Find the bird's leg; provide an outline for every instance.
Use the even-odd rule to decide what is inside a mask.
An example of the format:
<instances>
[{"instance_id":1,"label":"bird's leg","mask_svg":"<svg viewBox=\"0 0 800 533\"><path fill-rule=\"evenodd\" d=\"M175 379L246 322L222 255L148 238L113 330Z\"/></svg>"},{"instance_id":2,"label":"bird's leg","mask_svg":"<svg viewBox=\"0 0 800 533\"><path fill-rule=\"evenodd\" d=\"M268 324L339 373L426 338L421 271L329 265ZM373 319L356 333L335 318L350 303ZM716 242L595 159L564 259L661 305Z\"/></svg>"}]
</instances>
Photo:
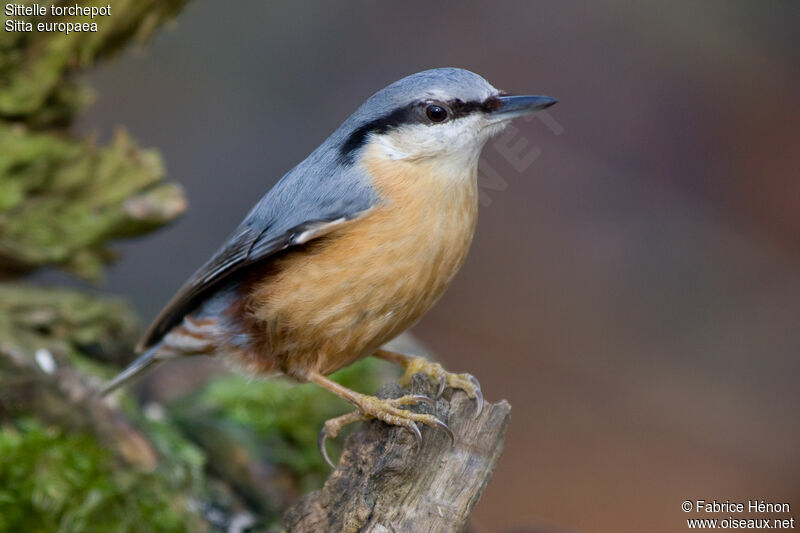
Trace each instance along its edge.
<instances>
[{"instance_id":1,"label":"bird's leg","mask_svg":"<svg viewBox=\"0 0 800 533\"><path fill-rule=\"evenodd\" d=\"M483 406L483 396L479 382L475 377L467 373L458 374L447 372L439 363L431 362L422 357L405 355L381 349L377 351L374 355L389 362L400 365L405 369L404 375L398 380L401 386L407 386L410 382L413 375L417 373L423 373L439 383L439 389L435 398L440 397L446 386L464 391L468 397L476 400L476 417L481 413Z\"/></svg>"},{"instance_id":2,"label":"bird's leg","mask_svg":"<svg viewBox=\"0 0 800 533\"><path fill-rule=\"evenodd\" d=\"M419 448L422 438L417 422L441 429L454 441L454 436L446 424L434 416L426 414L415 413L401 407L425 403L435 407L433 400L423 395L407 395L393 399L380 399L376 397L358 393L339 384L316 372L308 374L308 380L326 389L354 405L358 410L326 421L320 433L318 441L320 451L328 464L334 467L327 454L325 446L325 441L328 437L335 438L343 427L357 421L367 419L378 419L388 424L404 427L413 434Z\"/></svg>"}]
</instances>

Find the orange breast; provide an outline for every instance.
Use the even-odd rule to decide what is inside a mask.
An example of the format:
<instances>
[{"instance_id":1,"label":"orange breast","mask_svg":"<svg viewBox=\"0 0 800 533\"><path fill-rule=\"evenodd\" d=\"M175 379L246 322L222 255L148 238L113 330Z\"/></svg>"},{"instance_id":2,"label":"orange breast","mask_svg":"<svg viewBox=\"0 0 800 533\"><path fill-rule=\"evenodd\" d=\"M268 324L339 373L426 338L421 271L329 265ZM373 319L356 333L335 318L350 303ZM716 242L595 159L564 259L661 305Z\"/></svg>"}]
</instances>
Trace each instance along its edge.
<instances>
[{"instance_id":1,"label":"orange breast","mask_svg":"<svg viewBox=\"0 0 800 533\"><path fill-rule=\"evenodd\" d=\"M359 218L345 224L312 246L276 259L270 269L272 273L251 286L248 304L251 334L260 335L256 368L263 371L280 370L301 379L308 370L329 373L373 352L380 346L416 322L440 297L465 259L473 234L477 216L477 181L472 168L463 176L446 175L447 169L437 168L426 162L390 161L372 149L364 161L384 202Z\"/></svg>"}]
</instances>

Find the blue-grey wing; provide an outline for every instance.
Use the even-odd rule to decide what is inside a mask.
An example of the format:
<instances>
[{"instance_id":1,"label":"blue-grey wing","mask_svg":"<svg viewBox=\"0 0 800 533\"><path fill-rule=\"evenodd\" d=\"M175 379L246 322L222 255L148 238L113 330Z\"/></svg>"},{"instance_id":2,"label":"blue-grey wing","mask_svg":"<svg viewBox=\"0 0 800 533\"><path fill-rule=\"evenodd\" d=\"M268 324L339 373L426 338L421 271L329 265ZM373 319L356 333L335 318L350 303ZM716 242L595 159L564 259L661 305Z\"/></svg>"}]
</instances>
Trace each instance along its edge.
<instances>
[{"instance_id":1,"label":"blue-grey wing","mask_svg":"<svg viewBox=\"0 0 800 533\"><path fill-rule=\"evenodd\" d=\"M326 234L342 222L356 218L371 208L376 203L376 196L362 174L355 169L339 167L338 172L322 174L305 167L314 162L313 155L294 169L260 200L226 242L201 268L194 273L162 310L147 330L137 346L139 352L156 343L188 314L213 293L220 284L248 267L263 263L282 250L305 243Z\"/></svg>"}]
</instances>

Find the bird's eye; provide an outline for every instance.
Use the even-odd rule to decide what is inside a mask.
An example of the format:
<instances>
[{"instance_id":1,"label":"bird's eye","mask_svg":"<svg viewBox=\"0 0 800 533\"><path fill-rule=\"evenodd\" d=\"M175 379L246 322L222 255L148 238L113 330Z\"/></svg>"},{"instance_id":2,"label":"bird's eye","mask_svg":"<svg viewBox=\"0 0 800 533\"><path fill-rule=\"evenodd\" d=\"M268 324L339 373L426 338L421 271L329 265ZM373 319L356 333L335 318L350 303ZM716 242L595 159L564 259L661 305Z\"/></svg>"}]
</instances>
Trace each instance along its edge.
<instances>
[{"instance_id":1,"label":"bird's eye","mask_svg":"<svg viewBox=\"0 0 800 533\"><path fill-rule=\"evenodd\" d=\"M448 117L448 112L446 108L440 105L434 104L430 104L426 107L425 111L427 118L432 122L437 123L445 121Z\"/></svg>"}]
</instances>

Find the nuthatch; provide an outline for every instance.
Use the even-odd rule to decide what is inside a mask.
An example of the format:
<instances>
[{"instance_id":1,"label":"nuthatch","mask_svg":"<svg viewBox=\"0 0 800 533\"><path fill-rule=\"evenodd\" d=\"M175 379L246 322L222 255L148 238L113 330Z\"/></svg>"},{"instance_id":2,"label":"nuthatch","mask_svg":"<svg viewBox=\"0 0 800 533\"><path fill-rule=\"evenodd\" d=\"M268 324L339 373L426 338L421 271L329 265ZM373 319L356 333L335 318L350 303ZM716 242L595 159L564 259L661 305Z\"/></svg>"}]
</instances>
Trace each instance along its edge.
<instances>
[{"instance_id":1,"label":"nuthatch","mask_svg":"<svg viewBox=\"0 0 800 533\"><path fill-rule=\"evenodd\" d=\"M432 400L416 395L384 400L351 391L325 376L370 354L406 367L405 379L420 371L444 385L463 390L482 405L480 386L470 374L452 374L424 359L381 350L381 346L417 322L441 296L466 258L475 227L478 207L477 162L486 140L502 131L511 119L548 107L557 101L545 96L508 96L471 71L442 67L408 76L375 93L306 159L287 173L254 207L213 257L184 284L147 330L137 349L145 352L106 386L106 393L161 360L199 354L220 354L252 373L264 375L283 374L301 382L314 382L353 404L357 411L325 422L319 444L325 459L324 439L336 436L342 426L365 417L408 428L420 442L418 423L439 427L453 437L447 426L433 415L415 413L401 407Z\"/></svg>"}]
</instances>

